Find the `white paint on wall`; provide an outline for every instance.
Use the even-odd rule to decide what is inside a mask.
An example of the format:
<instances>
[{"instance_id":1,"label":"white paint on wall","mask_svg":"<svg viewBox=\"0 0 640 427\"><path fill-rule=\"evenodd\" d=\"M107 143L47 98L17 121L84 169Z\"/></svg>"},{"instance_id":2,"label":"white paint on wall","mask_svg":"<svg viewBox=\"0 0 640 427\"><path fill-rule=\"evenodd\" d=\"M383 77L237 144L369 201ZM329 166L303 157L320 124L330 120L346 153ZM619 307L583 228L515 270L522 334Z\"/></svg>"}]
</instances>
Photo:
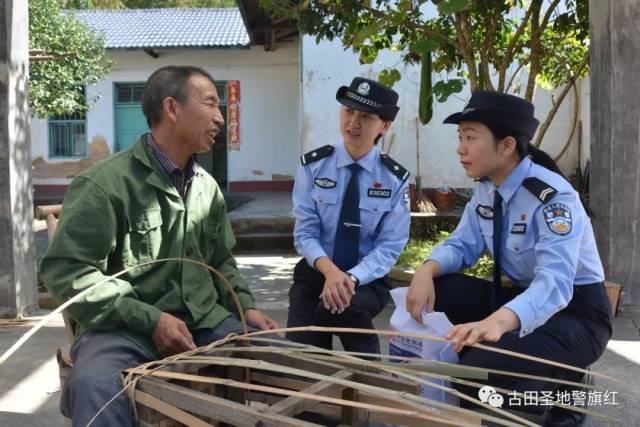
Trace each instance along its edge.
<instances>
[{"instance_id":1,"label":"white paint on wall","mask_svg":"<svg viewBox=\"0 0 640 427\"><path fill-rule=\"evenodd\" d=\"M110 51L109 56L117 62L108 77L97 85L88 89L88 94L100 93L100 99L87 114L87 133L89 142L95 136L103 136L112 152L115 140L114 105L114 83L144 82L155 69L172 64L202 66L218 80L241 80L241 150L228 152L228 178L229 182L272 180L275 174L281 177L295 176L299 155L315 147L339 142L338 118L339 104L334 98L339 86L348 84L355 75L376 79L379 71L386 67L397 66L403 77L394 87L400 94L400 112L390 131L381 144L394 158L410 170L415 178L419 168L423 187L471 187L473 183L459 165L456 152L457 130L455 126L441 124L445 117L463 108L470 95L468 85L462 93L450 97L445 104L435 102L433 120L427 125L416 125L420 67L403 65L396 53L384 52L372 65L360 65L356 54L344 50L339 40L317 44L313 37L303 36L300 43L279 44L274 52L265 52L261 46L248 49L160 49L160 58L154 59L141 51ZM583 167L589 155L589 87L586 79L579 83L579 125L582 129L582 147L578 161L578 130L573 134L571 146L559 163L564 172L571 173L579 160ZM568 96L546 134L542 147L554 156L559 153L570 134L575 109L572 91ZM47 122L34 117L31 123L33 158L42 157L51 164L65 160L48 159ZM543 121L551 105L551 94L539 88L535 96L536 116ZM68 179L35 179L34 184L66 184ZM418 130L420 163L418 169L416 141L416 126Z\"/></svg>"},{"instance_id":2,"label":"white paint on wall","mask_svg":"<svg viewBox=\"0 0 640 427\"><path fill-rule=\"evenodd\" d=\"M374 64L359 65L358 56L349 50L344 50L339 40L316 43L314 37L304 36L302 40L302 135L300 148L303 152L322 145L339 142L338 115L340 105L335 98L336 91L342 85L348 85L355 75L377 79L378 72L386 67L398 67L403 78L393 86L400 96L400 111L384 141L387 148L391 139L395 139L388 153L411 171L414 178L418 169L416 142L416 135L420 70L418 66L404 66L397 53L383 52ZM474 184L465 174L459 164L456 152L457 136L457 126L441 124L448 115L463 109L470 95L468 84L461 93L452 96L443 104L434 102L434 113L430 124L418 126L420 169L423 187L470 187ZM559 153L570 134L574 108L573 94L569 93L549 128L541 146L553 156ZM543 121L551 107L551 95L538 87L535 98L536 116ZM559 163L563 171L570 173L577 163L577 142L579 134L576 130L570 149ZM578 110L579 117L582 121L583 159L588 155L588 132L589 108L587 102ZM579 85L581 103L588 98L588 78Z\"/></svg>"},{"instance_id":3,"label":"white paint on wall","mask_svg":"<svg viewBox=\"0 0 640 427\"><path fill-rule=\"evenodd\" d=\"M47 125L47 121L38 117L32 117L30 124L32 145L31 143L32 160L41 157L46 160L48 160L48 144Z\"/></svg>"},{"instance_id":4,"label":"white paint on wall","mask_svg":"<svg viewBox=\"0 0 640 427\"><path fill-rule=\"evenodd\" d=\"M228 181L271 180L273 175L294 176L298 162L299 152L297 148L300 132L299 107L299 47L297 42L278 44L275 51L266 52L260 46L249 49L159 49L160 58L152 58L141 50L125 51L109 51L109 55L116 63L104 81L87 89L89 95L100 93L100 99L87 114L87 133L89 142L96 136L103 136L113 153L115 141L114 105L114 84L119 83L145 82L151 73L162 66L171 65L194 65L202 67L217 80L239 80L241 88L241 126L240 130L241 150L229 152L228 161ZM65 160L49 159L48 152L47 121L36 118L32 120L33 158L42 157L46 162L55 163ZM65 184L71 180L39 179L35 184ZM256 175L254 171L261 171L262 175Z\"/></svg>"}]
</instances>

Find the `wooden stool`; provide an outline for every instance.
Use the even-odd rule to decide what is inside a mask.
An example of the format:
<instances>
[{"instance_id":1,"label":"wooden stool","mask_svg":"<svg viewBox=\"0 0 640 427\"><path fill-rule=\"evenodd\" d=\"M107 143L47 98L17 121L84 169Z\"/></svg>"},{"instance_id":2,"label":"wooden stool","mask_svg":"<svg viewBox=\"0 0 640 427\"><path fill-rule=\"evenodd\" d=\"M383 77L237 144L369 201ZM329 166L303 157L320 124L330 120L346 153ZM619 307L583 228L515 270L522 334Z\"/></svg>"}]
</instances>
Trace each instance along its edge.
<instances>
[{"instance_id":1,"label":"wooden stool","mask_svg":"<svg viewBox=\"0 0 640 427\"><path fill-rule=\"evenodd\" d=\"M617 283L609 281L605 281L605 285L606 291L612 306L612 312L614 316L617 316L618 314L620 302L623 294L623 286Z\"/></svg>"}]
</instances>

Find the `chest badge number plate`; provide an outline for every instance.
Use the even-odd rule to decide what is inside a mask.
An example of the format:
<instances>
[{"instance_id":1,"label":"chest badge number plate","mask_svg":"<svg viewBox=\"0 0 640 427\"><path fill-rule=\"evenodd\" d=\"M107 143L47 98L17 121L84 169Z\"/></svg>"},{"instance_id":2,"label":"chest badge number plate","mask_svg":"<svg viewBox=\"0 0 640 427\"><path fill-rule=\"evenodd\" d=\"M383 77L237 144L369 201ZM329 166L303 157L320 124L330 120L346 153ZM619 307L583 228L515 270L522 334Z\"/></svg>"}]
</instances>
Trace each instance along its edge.
<instances>
[{"instance_id":1,"label":"chest badge number plate","mask_svg":"<svg viewBox=\"0 0 640 427\"><path fill-rule=\"evenodd\" d=\"M391 189L390 189L369 188L367 193L369 197L382 198L390 198L392 193Z\"/></svg>"},{"instance_id":2,"label":"chest badge number plate","mask_svg":"<svg viewBox=\"0 0 640 427\"><path fill-rule=\"evenodd\" d=\"M526 232L526 223L514 223L511 229L511 234L525 234Z\"/></svg>"}]
</instances>

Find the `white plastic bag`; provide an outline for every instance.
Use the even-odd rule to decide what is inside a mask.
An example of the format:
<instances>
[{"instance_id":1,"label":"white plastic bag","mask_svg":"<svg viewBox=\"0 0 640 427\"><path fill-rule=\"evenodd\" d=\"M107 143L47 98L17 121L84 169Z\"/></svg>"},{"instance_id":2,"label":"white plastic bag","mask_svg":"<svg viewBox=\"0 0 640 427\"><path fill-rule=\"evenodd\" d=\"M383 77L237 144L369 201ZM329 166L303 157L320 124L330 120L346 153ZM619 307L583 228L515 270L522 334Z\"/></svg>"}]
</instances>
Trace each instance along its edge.
<instances>
[{"instance_id":1,"label":"white plastic bag","mask_svg":"<svg viewBox=\"0 0 640 427\"><path fill-rule=\"evenodd\" d=\"M423 313L423 324L419 323L412 318L406 308L406 298L408 287L395 288L390 292L396 307L390 319L390 328L395 331L430 335L443 337L453 326L445 314L441 312ZM412 357L451 363L458 363L458 356L450 343L443 343L430 340L396 336L391 336L389 342L389 354L395 356ZM421 385L421 396L458 406L458 398L449 393L432 386ZM450 387L450 382L431 377L423 377L431 382Z\"/></svg>"}]
</instances>

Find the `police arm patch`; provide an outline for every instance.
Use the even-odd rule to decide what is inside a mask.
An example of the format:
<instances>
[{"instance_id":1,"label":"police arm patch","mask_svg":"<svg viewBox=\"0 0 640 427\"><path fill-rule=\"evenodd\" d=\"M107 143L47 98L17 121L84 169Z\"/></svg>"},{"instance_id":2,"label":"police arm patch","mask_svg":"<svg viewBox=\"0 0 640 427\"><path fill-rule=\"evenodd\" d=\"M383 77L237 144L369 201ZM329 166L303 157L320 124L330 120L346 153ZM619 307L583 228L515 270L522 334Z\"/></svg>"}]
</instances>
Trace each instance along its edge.
<instances>
[{"instance_id":1,"label":"police arm patch","mask_svg":"<svg viewBox=\"0 0 640 427\"><path fill-rule=\"evenodd\" d=\"M551 232L558 235L566 235L570 233L572 229L572 216L569 207L561 203L554 203L544 208L543 213L545 221Z\"/></svg>"},{"instance_id":2,"label":"police arm patch","mask_svg":"<svg viewBox=\"0 0 640 427\"><path fill-rule=\"evenodd\" d=\"M403 204L406 210L409 211L410 211L410 199L409 188L405 188L403 192L402 197Z\"/></svg>"}]
</instances>

